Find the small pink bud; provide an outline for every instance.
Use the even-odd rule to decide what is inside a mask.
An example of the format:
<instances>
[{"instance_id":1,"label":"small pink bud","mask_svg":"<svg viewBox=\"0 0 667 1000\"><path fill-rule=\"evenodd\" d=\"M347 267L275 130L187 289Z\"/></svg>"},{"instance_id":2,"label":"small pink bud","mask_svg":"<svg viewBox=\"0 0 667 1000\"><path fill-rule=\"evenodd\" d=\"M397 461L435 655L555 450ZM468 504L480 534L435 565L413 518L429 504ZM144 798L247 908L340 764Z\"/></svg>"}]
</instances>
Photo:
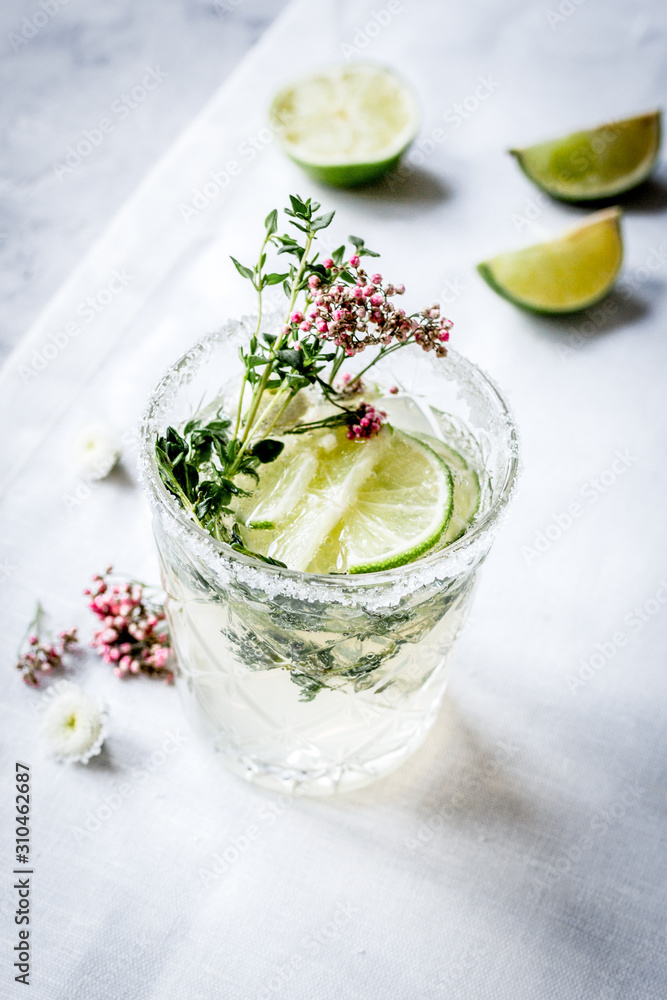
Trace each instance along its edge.
<instances>
[{"instance_id":1,"label":"small pink bud","mask_svg":"<svg viewBox=\"0 0 667 1000\"><path fill-rule=\"evenodd\" d=\"M401 295L405 294L405 286L404 284L400 284L396 286L395 287L396 294Z\"/></svg>"},{"instance_id":2,"label":"small pink bud","mask_svg":"<svg viewBox=\"0 0 667 1000\"><path fill-rule=\"evenodd\" d=\"M400 391L399 390L398 386L394 385L390 387L389 392L392 394L396 394Z\"/></svg>"},{"instance_id":3,"label":"small pink bud","mask_svg":"<svg viewBox=\"0 0 667 1000\"><path fill-rule=\"evenodd\" d=\"M293 323L298 323L302 322L304 318L303 314L299 311L295 311L290 318Z\"/></svg>"},{"instance_id":4,"label":"small pink bud","mask_svg":"<svg viewBox=\"0 0 667 1000\"><path fill-rule=\"evenodd\" d=\"M375 284L380 284L382 280L382 275L378 273L376 273L371 276L371 281Z\"/></svg>"},{"instance_id":5,"label":"small pink bud","mask_svg":"<svg viewBox=\"0 0 667 1000\"><path fill-rule=\"evenodd\" d=\"M381 294L375 292L370 299L370 303L375 306L379 306L383 304L383 298Z\"/></svg>"},{"instance_id":6,"label":"small pink bud","mask_svg":"<svg viewBox=\"0 0 667 1000\"><path fill-rule=\"evenodd\" d=\"M318 275L312 274L308 280L308 286L312 289L317 288L320 283L320 279Z\"/></svg>"},{"instance_id":7,"label":"small pink bud","mask_svg":"<svg viewBox=\"0 0 667 1000\"><path fill-rule=\"evenodd\" d=\"M334 266L334 262L332 258L328 257L323 261L323 265L325 268L330 269Z\"/></svg>"},{"instance_id":8,"label":"small pink bud","mask_svg":"<svg viewBox=\"0 0 667 1000\"><path fill-rule=\"evenodd\" d=\"M349 263L351 267L355 268L359 265L360 261L360 257L356 254L355 254L350 258Z\"/></svg>"}]
</instances>

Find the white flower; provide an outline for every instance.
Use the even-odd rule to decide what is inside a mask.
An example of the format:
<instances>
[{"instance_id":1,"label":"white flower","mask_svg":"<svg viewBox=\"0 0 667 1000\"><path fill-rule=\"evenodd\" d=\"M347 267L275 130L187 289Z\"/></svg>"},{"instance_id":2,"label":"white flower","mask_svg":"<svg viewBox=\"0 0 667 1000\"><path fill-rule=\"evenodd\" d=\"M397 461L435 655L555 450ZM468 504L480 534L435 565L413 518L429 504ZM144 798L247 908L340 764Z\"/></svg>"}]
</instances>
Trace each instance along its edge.
<instances>
[{"instance_id":1,"label":"white flower","mask_svg":"<svg viewBox=\"0 0 667 1000\"><path fill-rule=\"evenodd\" d=\"M58 761L87 763L91 757L99 753L107 733L107 715L102 705L96 700L91 699L78 685L68 681L60 681L52 686L47 693L43 721L43 733L50 748Z\"/></svg>"},{"instance_id":2,"label":"white flower","mask_svg":"<svg viewBox=\"0 0 667 1000\"><path fill-rule=\"evenodd\" d=\"M102 422L96 422L90 424L83 429L77 437L74 443L74 457L79 471L88 478L94 480L103 479L110 473L120 456L120 446L117 434L113 427Z\"/></svg>"}]
</instances>

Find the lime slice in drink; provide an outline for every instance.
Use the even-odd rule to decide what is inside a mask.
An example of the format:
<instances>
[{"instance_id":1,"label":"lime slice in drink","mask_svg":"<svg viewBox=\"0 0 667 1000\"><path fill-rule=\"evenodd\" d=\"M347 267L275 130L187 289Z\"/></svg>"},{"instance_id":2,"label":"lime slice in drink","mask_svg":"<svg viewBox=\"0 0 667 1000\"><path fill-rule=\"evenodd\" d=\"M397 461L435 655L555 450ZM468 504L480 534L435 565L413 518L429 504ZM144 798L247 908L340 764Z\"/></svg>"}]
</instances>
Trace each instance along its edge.
<instances>
[{"instance_id":1,"label":"lime slice in drink","mask_svg":"<svg viewBox=\"0 0 667 1000\"><path fill-rule=\"evenodd\" d=\"M317 573L363 573L387 569L412 561L438 543L450 520L453 502L453 482L448 466L428 445L403 432L387 427L376 437L362 441L348 441L343 428L333 433L308 434L291 441L275 464L270 476L262 476L252 498L254 509L246 502L244 540L252 550L279 560L291 568ZM299 484L300 497L288 506L282 500L286 489L294 499L296 494L287 481L307 465L308 470ZM263 525L253 531L251 524ZM317 464L312 473L312 458Z\"/></svg>"},{"instance_id":2,"label":"lime slice in drink","mask_svg":"<svg viewBox=\"0 0 667 1000\"><path fill-rule=\"evenodd\" d=\"M444 442L429 437L427 442L448 465L452 476L453 486L453 506L451 518L443 535L440 540L440 545L447 545L461 538L472 522L479 509L481 494L479 477L476 471L460 453ZM423 435L417 435L422 439Z\"/></svg>"},{"instance_id":3,"label":"lime slice in drink","mask_svg":"<svg viewBox=\"0 0 667 1000\"><path fill-rule=\"evenodd\" d=\"M621 266L623 250L618 208L611 208L589 215L585 222L552 241L513 252L504 253L478 265L478 271L495 291L515 304L537 312L551 314L567 313L591 306L604 297L611 287Z\"/></svg>"},{"instance_id":4,"label":"lime slice in drink","mask_svg":"<svg viewBox=\"0 0 667 1000\"><path fill-rule=\"evenodd\" d=\"M567 201L581 201L615 197L635 187L648 177L654 166L659 152L661 127L660 112L656 111L631 118L610 123L588 131L577 132L563 138L538 144L524 149L510 150L529 179L550 195Z\"/></svg>"},{"instance_id":5,"label":"lime slice in drink","mask_svg":"<svg viewBox=\"0 0 667 1000\"><path fill-rule=\"evenodd\" d=\"M282 144L288 155L317 180L336 187L352 187L376 179L395 166L403 152L419 131L420 116L417 101L411 89L392 72L379 66L367 64L334 65L281 89L273 100L270 112L271 125L280 132Z\"/></svg>"}]
</instances>

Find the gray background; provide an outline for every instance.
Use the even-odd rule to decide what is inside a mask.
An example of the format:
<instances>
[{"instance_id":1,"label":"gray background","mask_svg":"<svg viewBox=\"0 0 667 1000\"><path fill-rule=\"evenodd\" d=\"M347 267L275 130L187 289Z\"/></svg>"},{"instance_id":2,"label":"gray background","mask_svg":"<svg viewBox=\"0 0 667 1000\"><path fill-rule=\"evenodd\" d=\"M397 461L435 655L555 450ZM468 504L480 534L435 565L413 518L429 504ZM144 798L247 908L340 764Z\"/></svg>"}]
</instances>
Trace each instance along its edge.
<instances>
[{"instance_id":1,"label":"gray background","mask_svg":"<svg viewBox=\"0 0 667 1000\"><path fill-rule=\"evenodd\" d=\"M71 0L62 6L58 0L48 0L47 11L57 10L42 27L43 13L36 0L4 0L0 6L0 128L3 136L0 157L0 363L147 171L195 115L284 6L286 0ZM62 162L67 148L108 114L111 103L140 83L147 67L158 67L168 77L73 170L58 180L53 163ZM37 27L24 24L37 14Z\"/></svg>"}]
</instances>

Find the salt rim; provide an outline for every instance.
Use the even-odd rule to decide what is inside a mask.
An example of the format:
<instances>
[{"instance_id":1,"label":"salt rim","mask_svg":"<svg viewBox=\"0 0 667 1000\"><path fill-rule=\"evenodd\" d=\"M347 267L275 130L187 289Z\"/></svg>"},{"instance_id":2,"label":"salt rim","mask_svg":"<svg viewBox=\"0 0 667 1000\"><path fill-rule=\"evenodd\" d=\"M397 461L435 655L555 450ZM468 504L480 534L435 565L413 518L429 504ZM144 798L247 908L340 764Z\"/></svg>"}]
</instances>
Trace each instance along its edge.
<instances>
[{"instance_id":1,"label":"salt rim","mask_svg":"<svg viewBox=\"0 0 667 1000\"><path fill-rule=\"evenodd\" d=\"M154 514L166 532L197 556L223 586L236 582L262 592L269 598L284 596L311 602L332 603L375 611L396 606L406 597L438 581L451 580L471 572L487 553L503 521L516 490L519 468L517 431L509 407L495 383L481 368L449 348L446 362L458 369L461 376L474 376L477 391L482 386L492 402L498 407L507 432L505 481L500 485L488 511L457 542L411 563L388 570L348 577L314 574L269 565L235 551L226 543L217 541L190 519L161 481L155 460L154 443L156 434L163 431L174 390L192 381L200 367L223 340L244 342L255 326L256 317L246 315L237 320L229 320L218 330L207 334L170 367L150 395L141 426L141 442L138 461L139 478L148 496Z\"/></svg>"}]
</instances>

